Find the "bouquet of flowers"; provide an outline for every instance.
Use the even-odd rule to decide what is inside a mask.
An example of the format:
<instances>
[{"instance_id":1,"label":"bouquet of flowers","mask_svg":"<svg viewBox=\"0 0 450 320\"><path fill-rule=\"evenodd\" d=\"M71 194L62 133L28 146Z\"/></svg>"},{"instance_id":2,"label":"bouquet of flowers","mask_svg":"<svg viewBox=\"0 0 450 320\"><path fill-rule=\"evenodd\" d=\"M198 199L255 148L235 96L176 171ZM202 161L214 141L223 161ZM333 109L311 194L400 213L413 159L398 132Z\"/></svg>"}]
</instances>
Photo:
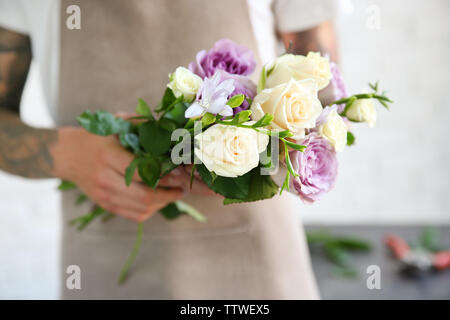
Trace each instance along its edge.
<instances>
[{"instance_id":1,"label":"bouquet of flowers","mask_svg":"<svg viewBox=\"0 0 450 320\"><path fill-rule=\"evenodd\" d=\"M317 53L310 52L307 56L285 53L263 68L257 86L250 80L249 75L254 71L256 63L250 50L227 39L217 41L209 51L201 50L187 68L179 66L171 75L159 105L153 111L144 100L139 99L136 109L137 116L129 119L118 118L106 111L85 112L78 117L78 121L83 128L96 135L117 135L122 146L134 154L134 159L125 171L125 184L130 184L136 169L144 184L156 189L159 180L177 167L192 164L191 185L195 171L210 189L224 197L223 205L268 199L286 190L298 195L304 202L311 203L319 199L333 187L337 173L336 153L353 144L355 139L349 128L350 122L366 122L373 127L377 116L373 101L378 100L386 109L392 101L378 90L378 84L370 85L372 92L348 96L337 65ZM207 218L182 200L168 205L159 212L169 219L174 219L184 213L203 223ZM97 217L111 215L101 208L95 207L94 211L71 221L81 230ZM119 283L124 281L138 251L142 235L142 224L139 224L135 247L120 274ZM287 170L279 186L273 179L280 166ZM59 189L64 190L75 187L71 182L63 182ZM319 101L319 94L326 94L326 101ZM86 200L86 196L80 195L78 203Z\"/></svg>"}]
</instances>

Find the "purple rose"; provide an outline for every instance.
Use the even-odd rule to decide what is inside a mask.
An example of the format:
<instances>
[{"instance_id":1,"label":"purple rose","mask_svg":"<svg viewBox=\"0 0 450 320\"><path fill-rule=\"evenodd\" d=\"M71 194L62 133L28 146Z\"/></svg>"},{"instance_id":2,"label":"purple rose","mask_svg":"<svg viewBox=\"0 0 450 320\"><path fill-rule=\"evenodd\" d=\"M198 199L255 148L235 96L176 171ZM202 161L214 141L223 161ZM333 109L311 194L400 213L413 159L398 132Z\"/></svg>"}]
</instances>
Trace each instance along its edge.
<instances>
[{"instance_id":1,"label":"purple rose","mask_svg":"<svg viewBox=\"0 0 450 320\"><path fill-rule=\"evenodd\" d=\"M223 39L216 42L213 47L209 51L203 50L197 53L196 57L196 61L191 62L189 65L189 69L202 78L213 76L216 70L223 70L231 74L242 75L248 75L252 73L256 65L252 51L245 46L239 45L228 39Z\"/></svg>"},{"instance_id":2,"label":"purple rose","mask_svg":"<svg viewBox=\"0 0 450 320\"><path fill-rule=\"evenodd\" d=\"M320 94L321 100L324 105L328 105L333 102L340 99L347 97L347 92L345 84L341 73L339 68L337 64L331 61L330 62L330 69L332 76L330 83L325 89L324 88ZM337 107L338 114L342 112L345 106L346 105L342 104Z\"/></svg>"},{"instance_id":3,"label":"purple rose","mask_svg":"<svg viewBox=\"0 0 450 320\"><path fill-rule=\"evenodd\" d=\"M333 148L328 141L318 135L317 133L312 132L300 143L307 146L304 152L294 151L290 151L290 159L294 169L300 176L291 180L291 189L295 190L304 202L311 203L319 199L332 188L335 182L337 174L337 160L335 152Z\"/></svg>"},{"instance_id":4,"label":"purple rose","mask_svg":"<svg viewBox=\"0 0 450 320\"><path fill-rule=\"evenodd\" d=\"M235 88L234 90L228 98L230 98L235 95L241 94L245 95L248 99L253 99L256 94L256 85L248 78L244 76L237 75L226 73L228 72L221 71L221 80L233 79ZM247 110L250 106L247 100L243 100L245 101L240 106L233 109L233 113L235 114L243 110Z\"/></svg>"}]
</instances>

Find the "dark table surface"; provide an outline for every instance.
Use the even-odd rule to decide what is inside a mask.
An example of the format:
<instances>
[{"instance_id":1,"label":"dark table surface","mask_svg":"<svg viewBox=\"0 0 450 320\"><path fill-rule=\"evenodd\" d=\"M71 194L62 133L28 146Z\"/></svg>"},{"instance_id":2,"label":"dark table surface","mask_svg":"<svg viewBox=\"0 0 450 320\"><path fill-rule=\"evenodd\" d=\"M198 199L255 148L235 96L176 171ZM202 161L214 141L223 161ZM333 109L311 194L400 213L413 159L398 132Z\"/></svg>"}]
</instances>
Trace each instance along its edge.
<instances>
[{"instance_id":1,"label":"dark table surface","mask_svg":"<svg viewBox=\"0 0 450 320\"><path fill-rule=\"evenodd\" d=\"M392 256L383 243L383 236L388 233L393 233L399 235L409 242L418 242L423 226L338 226L319 226L307 226L306 231L326 230L335 235L353 236L369 240L374 248L368 253L351 253L351 264L357 271L357 276L353 278L336 275L333 271L333 266L320 251L312 250L311 254L313 266L322 299L450 299L450 269L438 272L428 272L416 277L412 277L400 272L400 264ZM381 275L381 289L368 289L366 282L370 275L366 271L369 265L376 265L380 267ZM450 249L450 225L437 227L440 237L440 243Z\"/></svg>"}]
</instances>

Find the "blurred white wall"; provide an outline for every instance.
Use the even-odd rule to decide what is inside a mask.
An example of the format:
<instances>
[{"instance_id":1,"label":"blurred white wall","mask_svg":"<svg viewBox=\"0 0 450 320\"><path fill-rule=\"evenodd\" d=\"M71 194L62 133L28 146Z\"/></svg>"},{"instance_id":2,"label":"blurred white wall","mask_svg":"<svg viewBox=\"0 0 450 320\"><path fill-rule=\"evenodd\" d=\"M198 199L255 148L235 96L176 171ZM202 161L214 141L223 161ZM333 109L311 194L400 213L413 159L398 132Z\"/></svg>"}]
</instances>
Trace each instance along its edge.
<instances>
[{"instance_id":1,"label":"blurred white wall","mask_svg":"<svg viewBox=\"0 0 450 320\"><path fill-rule=\"evenodd\" d=\"M421 1L373 1L353 1L353 12L348 15L342 14L337 20L342 69L351 93L355 93L364 89L367 81L380 80L381 87L389 90L389 94L395 101L391 113L379 108L379 120L374 130L362 125L354 125L357 144L340 154L340 174L335 189L321 201L312 206L301 206L298 210L305 223L364 224L398 223L405 224L429 223L450 224L450 158L449 143L450 97L448 93L450 58L450 21L447 16L450 11L450 2L445 0ZM57 181L29 181L0 173L0 298L56 298L58 283L57 275L59 223ZM51 120L42 103L42 96L34 67L27 86L23 103L23 117L28 123L39 126L51 126Z\"/></svg>"}]
</instances>

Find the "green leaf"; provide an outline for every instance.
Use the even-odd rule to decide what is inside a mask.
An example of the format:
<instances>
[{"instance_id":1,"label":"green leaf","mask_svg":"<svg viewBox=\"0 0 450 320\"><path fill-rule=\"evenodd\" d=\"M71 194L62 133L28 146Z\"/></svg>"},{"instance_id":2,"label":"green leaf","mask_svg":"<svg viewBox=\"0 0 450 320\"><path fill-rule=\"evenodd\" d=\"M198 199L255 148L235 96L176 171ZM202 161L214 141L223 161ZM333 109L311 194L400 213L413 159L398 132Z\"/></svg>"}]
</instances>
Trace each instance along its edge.
<instances>
[{"instance_id":1,"label":"green leaf","mask_svg":"<svg viewBox=\"0 0 450 320\"><path fill-rule=\"evenodd\" d=\"M217 193L221 194L227 198L238 199L244 199L248 196L250 188L251 173L249 172L242 176L236 178L232 178L217 176L215 180L213 180L213 177L210 171L202 164L195 166L200 175L202 179L207 185L211 189Z\"/></svg>"},{"instance_id":2,"label":"green leaf","mask_svg":"<svg viewBox=\"0 0 450 320\"><path fill-rule=\"evenodd\" d=\"M156 110L158 112L164 111L168 109L173 103L176 99L176 98L173 92L170 88L166 88L161 102Z\"/></svg>"},{"instance_id":3,"label":"green leaf","mask_svg":"<svg viewBox=\"0 0 450 320\"><path fill-rule=\"evenodd\" d=\"M426 227L423 231L420 237L420 242L421 246L427 250L431 251L433 252L438 250L439 246L438 242L439 234L437 229L433 227Z\"/></svg>"},{"instance_id":4,"label":"green leaf","mask_svg":"<svg viewBox=\"0 0 450 320\"><path fill-rule=\"evenodd\" d=\"M295 150L302 152L306 149L306 146L294 143L290 141L286 140L283 139L283 141L286 145Z\"/></svg>"},{"instance_id":5,"label":"green leaf","mask_svg":"<svg viewBox=\"0 0 450 320\"><path fill-rule=\"evenodd\" d=\"M386 108L388 110L390 110L389 106L386 102L381 99L378 99L379 103L383 105L382 106Z\"/></svg>"},{"instance_id":6,"label":"green leaf","mask_svg":"<svg viewBox=\"0 0 450 320\"><path fill-rule=\"evenodd\" d=\"M154 120L154 118L151 112L151 110L147 103L142 99L140 97L138 100L138 104L136 108L136 113L140 115L148 118L152 120Z\"/></svg>"},{"instance_id":7,"label":"green leaf","mask_svg":"<svg viewBox=\"0 0 450 320\"><path fill-rule=\"evenodd\" d=\"M243 110L236 114L230 123L231 125L241 124L250 120L251 110Z\"/></svg>"},{"instance_id":8,"label":"green leaf","mask_svg":"<svg viewBox=\"0 0 450 320\"><path fill-rule=\"evenodd\" d=\"M138 153L140 150L140 146L139 139L137 135L133 133L121 133L119 136L119 140L122 146L134 152L134 153Z\"/></svg>"},{"instance_id":9,"label":"green leaf","mask_svg":"<svg viewBox=\"0 0 450 320\"><path fill-rule=\"evenodd\" d=\"M140 142L143 148L152 155L157 156L165 153L169 151L171 143L171 133L166 130L162 128L154 121L149 121L139 126L139 134Z\"/></svg>"},{"instance_id":10,"label":"green leaf","mask_svg":"<svg viewBox=\"0 0 450 320\"><path fill-rule=\"evenodd\" d=\"M350 107L351 107L356 100L358 100L357 97L353 96L352 97L351 96L345 106L344 110L341 114L345 116Z\"/></svg>"},{"instance_id":11,"label":"green leaf","mask_svg":"<svg viewBox=\"0 0 450 320\"><path fill-rule=\"evenodd\" d=\"M258 83L257 87L257 91L258 93L262 91L265 87L266 79L267 75L266 72L266 68L267 67L263 66L260 77Z\"/></svg>"},{"instance_id":12,"label":"green leaf","mask_svg":"<svg viewBox=\"0 0 450 320\"><path fill-rule=\"evenodd\" d=\"M204 114L202 118L202 124L203 128L204 128L212 124L216 121L216 116L208 112Z\"/></svg>"},{"instance_id":13,"label":"green leaf","mask_svg":"<svg viewBox=\"0 0 450 320\"><path fill-rule=\"evenodd\" d=\"M267 126L271 123L273 119L273 115L269 114L265 114L264 116L251 126L254 128L263 127Z\"/></svg>"},{"instance_id":14,"label":"green leaf","mask_svg":"<svg viewBox=\"0 0 450 320\"><path fill-rule=\"evenodd\" d=\"M224 198L224 205L235 203L249 202L272 198L274 196L275 196L279 189L279 187L273 180L270 175L261 175L258 167L251 171L251 177L250 188L248 196L244 199L238 199Z\"/></svg>"},{"instance_id":15,"label":"green leaf","mask_svg":"<svg viewBox=\"0 0 450 320\"><path fill-rule=\"evenodd\" d=\"M289 170L286 170L286 175L282 186L280 190L280 196L284 190L288 190L289 191L290 178L290 174Z\"/></svg>"},{"instance_id":16,"label":"green leaf","mask_svg":"<svg viewBox=\"0 0 450 320\"><path fill-rule=\"evenodd\" d=\"M332 243L342 249L354 251L370 251L372 248L371 244L368 241L354 237L332 237L329 242Z\"/></svg>"},{"instance_id":17,"label":"green leaf","mask_svg":"<svg viewBox=\"0 0 450 320\"><path fill-rule=\"evenodd\" d=\"M77 188L76 184L72 182L66 180L62 180L58 187L58 190L63 191L65 191L75 189Z\"/></svg>"},{"instance_id":18,"label":"green leaf","mask_svg":"<svg viewBox=\"0 0 450 320\"><path fill-rule=\"evenodd\" d=\"M84 111L77 119L80 125L89 132L98 135L105 136L109 135L129 132L132 124L121 118L115 118L114 115L109 112L105 111L97 111L93 113L89 111Z\"/></svg>"},{"instance_id":19,"label":"green leaf","mask_svg":"<svg viewBox=\"0 0 450 320\"><path fill-rule=\"evenodd\" d=\"M342 249L338 246L333 243L326 243L324 246L325 253L328 259L332 262L341 267L348 267L350 258L346 251Z\"/></svg>"},{"instance_id":20,"label":"green leaf","mask_svg":"<svg viewBox=\"0 0 450 320\"><path fill-rule=\"evenodd\" d=\"M184 126L188 121L188 119L184 116L187 108L187 104L180 102L174 105L164 116L164 118L170 119L176 123L180 126Z\"/></svg>"},{"instance_id":21,"label":"green leaf","mask_svg":"<svg viewBox=\"0 0 450 320\"><path fill-rule=\"evenodd\" d=\"M258 83L257 87L257 91L258 93L264 89L265 87L267 78L272 72L275 68L275 64L274 64L268 69L267 70L266 66L263 66L260 77Z\"/></svg>"},{"instance_id":22,"label":"green leaf","mask_svg":"<svg viewBox=\"0 0 450 320\"><path fill-rule=\"evenodd\" d=\"M70 225L77 225L77 231L81 231L87 227L90 223L98 217L106 213L106 212L103 208L96 206L93 211L89 213L71 220L69 222Z\"/></svg>"},{"instance_id":23,"label":"green leaf","mask_svg":"<svg viewBox=\"0 0 450 320\"><path fill-rule=\"evenodd\" d=\"M190 205L183 201L179 200L175 202L175 204L180 211L190 216L199 222L206 222L206 217L196 209Z\"/></svg>"},{"instance_id":24,"label":"green leaf","mask_svg":"<svg viewBox=\"0 0 450 320\"><path fill-rule=\"evenodd\" d=\"M234 108L238 107L243 103L245 99L245 95L243 94L233 95L228 101L227 104L228 105L232 108Z\"/></svg>"},{"instance_id":25,"label":"green leaf","mask_svg":"<svg viewBox=\"0 0 450 320\"><path fill-rule=\"evenodd\" d=\"M173 163L170 157L165 157L161 163L161 177L165 176L166 175L179 166Z\"/></svg>"},{"instance_id":26,"label":"green leaf","mask_svg":"<svg viewBox=\"0 0 450 320\"><path fill-rule=\"evenodd\" d=\"M76 204L77 206L82 204L88 200L88 198L85 194L81 193L80 193L77 198L75 202L75 206Z\"/></svg>"},{"instance_id":27,"label":"green leaf","mask_svg":"<svg viewBox=\"0 0 450 320\"><path fill-rule=\"evenodd\" d=\"M287 168L290 174L291 174L295 177L299 176L298 175L297 171L296 173L292 165L289 155L289 153L287 145L288 144L286 140L283 140L284 144L285 154L285 160Z\"/></svg>"},{"instance_id":28,"label":"green leaf","mask_svg":"<svg viewBox=\"0 0 450 320\"><path fill-rule=\"evenodd\" d=\"M132 160L132 161L126 169L125 172L125 181L127 186L129 186L131 183L133 179L134 173L138 165L141 158L136 158Z\"/></svg>"},{"instance_id":29,"label":"green leaf","mask_svg":"<svg viewBox=\"0 0 450 320\"><path fill-rule=\"evenodd\" d=\"M172 220L179 217L179 216L183 214L183 213L178 207L175 203L170 203L165 207L161 209L160 210L159 212L167 219Z\"/></svg>"},{"instance_id":30,"label":"green leaf","mask_svg":"<svg viewBox=\"0 0 450 320\"><path fill-rule=\"evenodd\" d=\"M159 181L161 173L161 166L157 160L153 158L149 157L144 157L146 158L141 158L141 159L138 163L138 171L139 175L145 184L146 184L152 188L156 188L157 185Z\"/></svg>"},{"instance_id":31,"label":"green leaf","mask_svg":"<svg viewBox=\"0 0 450 320\"><path fill-rule=\"evenodd\" d=\"M169 119L165 118L161 118L159 121L159 126L169 132L172 132L177 129L177 126L175 122Z\"/></svg>"},{"instance_id":32,"label":"green leaf","mask_svg":"<svg viewBox=\"0 0 450 320\"><path fill-rule=\"evenodd\" d=\"M347 146L350 146L354 144L355 142L355 138L352 132L348 131L347 132Z\"/></svg>"},{"instance_id":33,"label":"green leaf","mask_svg":"<svg viewBox=\"0 0 450 320\"><path fill-rule=\"evenodd\" d=\"M354 278L358 275L357 271L353 268L348 266L344 267L340 266L335 266L333 269L333 274L339 277L352 278Z\"/></svg>"},{"instance_id":34,"label":"green leaf","mask_svg":"<svg viewBox=\"0 0 450 320\"><path fill-rule=\"evenodd\" d=\"M288 130L283 130L285 131L278 131L278 135L279 139L291 137L294 135Z\"/></svg>"},{"instance_id":35,"label":"green leaf","mask_svg":"<svg viewBox=\"0 0 450 320\"><path fill-rule=\"evenodd\" d=\"M378 87L379 81L376 81L375 84L373 84L369 83L369 87L375 92L378 92Z\"/></svg>"}]
</instances>

